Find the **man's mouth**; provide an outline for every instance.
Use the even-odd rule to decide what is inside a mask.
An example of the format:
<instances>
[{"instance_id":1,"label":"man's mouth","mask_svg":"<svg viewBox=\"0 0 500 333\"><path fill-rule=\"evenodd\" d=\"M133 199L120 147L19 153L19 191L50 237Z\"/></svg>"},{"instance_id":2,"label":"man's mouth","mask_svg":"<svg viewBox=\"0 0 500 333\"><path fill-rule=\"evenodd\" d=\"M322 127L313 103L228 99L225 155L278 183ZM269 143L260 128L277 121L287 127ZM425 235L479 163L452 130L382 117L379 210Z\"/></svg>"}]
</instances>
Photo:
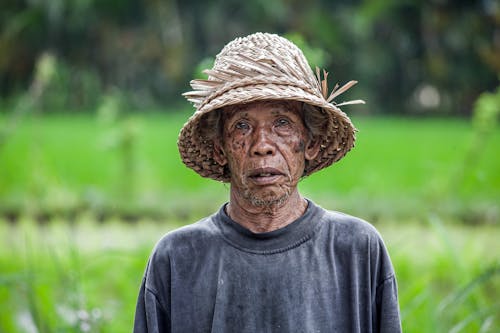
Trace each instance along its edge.
<instances>
[{"instance_id":1,"label":"man's mouth","mask_svg":"<svg viewBox=\"0 0 500 333\"><path fill-rule=\"evenodd\" d=\"M279 177L283 175L283 173L276 169L272 168L261 168L253 170L249 173L249 177L255 182L261 185L264 185L274 183Z\"/></svg>"}]
</instances>

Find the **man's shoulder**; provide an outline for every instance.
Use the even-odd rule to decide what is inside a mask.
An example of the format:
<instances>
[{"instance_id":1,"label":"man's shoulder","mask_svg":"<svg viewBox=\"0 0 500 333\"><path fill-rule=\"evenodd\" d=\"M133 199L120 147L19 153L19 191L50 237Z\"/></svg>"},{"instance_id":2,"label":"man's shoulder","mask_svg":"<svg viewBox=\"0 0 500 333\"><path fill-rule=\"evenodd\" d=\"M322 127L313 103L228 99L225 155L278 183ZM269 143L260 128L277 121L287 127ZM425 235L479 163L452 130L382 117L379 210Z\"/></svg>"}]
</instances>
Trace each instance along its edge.
<instances>
[{"instance_id":1,"label":"man's shoulder","mask_svg":"<svg viewBox=\"0 0 500 333\"><path fill-rule=\"evenodd\" d=\"M328 225L328 229L329 231L337 241L347 244L360 243L383 243L381 236L377 229L371 224L364 219L340 212L336 211L325 210L323 217L324 222Z\"/></svg>"},{"instance_id":2,"label":"man's shoulder","mask_svg":"<svg viewBox=\"0 0 500 333\"><path fill-rule=\"evenodd\" d=\"M361 263L367 261L372 262L373 269L380 269L380 281L395 274L384 242L380 234L374 226L363 219L339 212L331 211L327 211L324 215L325 222L328 227L328 238L333 244L334 251L346 258L352 258L352 264Z\"/></svg>"},{"instance_id":3,"label":"man's shoulder","mask_svg":"<svg viewBox=\"0 0 500 333\"><path fill-rule=\"evenodd\" d=\"M326 210L324 217L328 223L333 223L335 228L343 230L343 229L360 233L365 234L373 234L378 235L378 231L376 229L372 224L361 218L341 212L337 211Z\"/></svg>"},{"instance_id":4,"label":"man's shoulder","mask_svg":"<svg viewBox=\"0 0 500 333\"><path fill-rule=\"evenodd\" d=\"M185 250L191 250L202 247L211 243L218 234L218 229L213 221L215 214L204 218L194 223L180 227L165 234L158 242L155 247L154 252L159 253L168 253L177 252Z\"/></svg>"}]
</instances>

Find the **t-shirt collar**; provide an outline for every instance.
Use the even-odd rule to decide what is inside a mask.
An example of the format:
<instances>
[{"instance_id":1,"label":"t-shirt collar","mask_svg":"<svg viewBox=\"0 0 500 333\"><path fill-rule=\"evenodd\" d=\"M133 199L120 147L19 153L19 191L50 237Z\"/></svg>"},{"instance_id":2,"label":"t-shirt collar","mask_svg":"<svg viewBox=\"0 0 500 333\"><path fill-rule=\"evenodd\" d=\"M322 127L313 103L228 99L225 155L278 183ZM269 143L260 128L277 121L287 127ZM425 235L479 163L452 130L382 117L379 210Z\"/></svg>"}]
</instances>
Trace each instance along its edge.
<instances>
[{"instance_id":1,"label":"t-shirt collar","mask_svg":"<svg viewBox=\"0 0 500 333\"><path fill-rule=\"evenodd\" d=\"M269 254L286 251L303 243L311 238L319 225L324 211L318 206L311 201L307 200L308 204L306 210L303 215L291 223L282 228L273 231L261 233L255 233L239 224L228 216L226 210L227 203L222 206L219 211L213 218L214 222L221 231L225 240L232 245L244 251L262 254Z\"/></svg>"}]
</instances>

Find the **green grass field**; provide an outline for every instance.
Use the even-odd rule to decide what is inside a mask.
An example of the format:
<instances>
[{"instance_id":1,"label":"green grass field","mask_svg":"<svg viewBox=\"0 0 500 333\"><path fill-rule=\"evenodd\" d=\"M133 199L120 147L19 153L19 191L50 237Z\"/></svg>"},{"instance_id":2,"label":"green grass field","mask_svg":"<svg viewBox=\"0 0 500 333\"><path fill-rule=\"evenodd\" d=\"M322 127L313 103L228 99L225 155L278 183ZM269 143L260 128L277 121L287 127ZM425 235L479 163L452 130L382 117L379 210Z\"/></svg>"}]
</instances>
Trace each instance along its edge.
<instances>
[{"instance_id":1,"label":"green grass field","mask_svg":"<svg viewBox=\"0 0 500 333\"><path fill-rule=\"evenodd\" d=\"M211 211L227 198L228 189L226 185L204 179L182 165L176 146L177 135L188 114L180 113L169 116L154 113L135 116L131 119L105 124L96 117L86 115L32 116L25 120L0 148L0 211L16 209L24 211L55 210L83 206L89 208L118 207L161 210L183 216L186 212L199 211L201 215ZM499 215L497 202L500 197L500 155L500 130L495 133L479 147L470 147L473 134L470 124L463 119L355 118L354 121L359 130L356 147L339 163L304 180L300 185L303 193L325 206L347 211L373 220L420 215L426 216L427 210L436 211L441 214L450 213L452 218L472 222L495 221ZM465 153L472 150L474 159Z\"/></svg>"},{"instance_id":2,"label":"green grass field","mask_svg":"<svg viewBox=\"0 0 500 333\"><path fill-rule=\"evenodd\" d=\"M176 144L177 133L189 114L181 113L168 116L157 113L146 113L115 122L87 115L30 115L0 146L0 332L130 332L136 297L148 255L157 240L167 231L211 213L228 198L228 185L203 179L183 166L179 159ZM500 131L496 131L479 146L472 146L474 133L468 122L462 119L372 118L354 117L354 121L359 130L356 148L341 162L302 181L300 187L302 192L326 208L343 211L365 218L378 228L387 244L397 273L400 292L400 302L405 332L498 332L500 328L500 230L499 225L500 171ZM0 115L0 129L9 119ZM131 214L135 223L124 223Z\"/></svg>"}]
</instances>

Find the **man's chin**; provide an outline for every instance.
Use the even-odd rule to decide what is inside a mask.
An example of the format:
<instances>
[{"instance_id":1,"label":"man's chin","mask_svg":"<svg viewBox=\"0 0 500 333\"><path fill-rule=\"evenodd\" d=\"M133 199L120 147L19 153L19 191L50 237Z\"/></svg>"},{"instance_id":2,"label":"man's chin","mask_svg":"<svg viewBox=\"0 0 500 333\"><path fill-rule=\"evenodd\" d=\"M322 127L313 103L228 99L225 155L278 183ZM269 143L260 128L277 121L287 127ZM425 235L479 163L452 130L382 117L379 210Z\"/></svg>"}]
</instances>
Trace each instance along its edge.
<instances>
[{"instance_id":1,"label":"man's chin","mask_svg":"<svg viewBox=\"0 0 500 333\"><path fill-rule=\"evenodd\" d=\"M270 208L282 206L286 202L290 195L288 191L285 191L281 193L277 193L273 191L263 191L263 193L248 193L247 197L252 205L256 207Z\"/></svg>"}]
</instances>

